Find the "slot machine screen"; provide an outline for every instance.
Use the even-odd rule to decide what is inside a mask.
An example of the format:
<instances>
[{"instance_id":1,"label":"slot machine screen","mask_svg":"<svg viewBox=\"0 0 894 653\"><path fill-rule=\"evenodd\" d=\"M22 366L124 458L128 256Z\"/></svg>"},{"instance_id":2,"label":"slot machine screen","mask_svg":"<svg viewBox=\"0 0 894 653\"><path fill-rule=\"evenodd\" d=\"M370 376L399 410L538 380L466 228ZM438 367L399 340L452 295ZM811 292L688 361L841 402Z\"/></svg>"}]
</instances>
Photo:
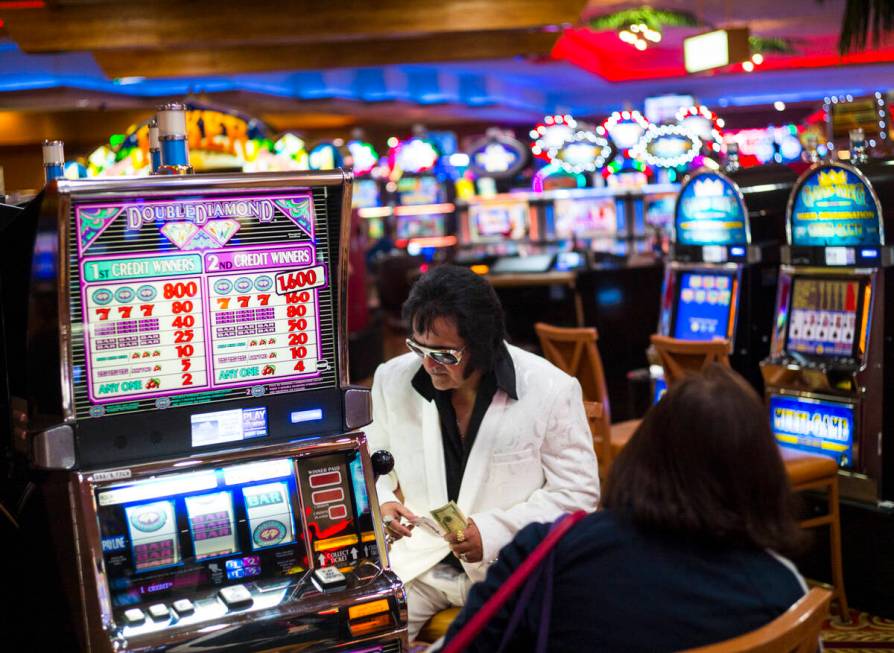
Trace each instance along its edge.
<instances>
[{"instance_id":1,"label":"slot machine screen","mask_svg":"<svg viewBox=\"0 0 894 653\"><path fill-rule=\"evenodd\" d=\"M436 177L430 176L420 176L418 177L403 177L398 181L397 188L400 204L405 206L435 204L446 202L446 196L443 187Z\"/></svg>"},{"instance_id":2,"label":"slot machine screen","mask_svg":"<svg viewBox=\"0 0 894 653\"><path fill-rule=\"evenodd\" d=\"M360 179L355 181L353 190L352 201L352 208L356 209L369 208L380 206L380 195L378 182L374 179Z\"/></svg>"},{"instance_id":3,"label":"slot machine screen","mask_svg":"<svg viewBox=\"0 0 894 653\"><path fill-rule=\"evenodd\" d=\"M397 241L405 241L420 238L440 237L446 235L446 223L445 216L441 214L433 214L429 215L401 215L397 217L396 229Z\"/></svg>"},{"instance_id":4,"label":"slot machine screen","mask_svg":"<svg viewBox=\"0 0 894 653\"><path fill-rule=\"evenodd\" d=\"M165 475L139 481L102 485L95 492L104 559L114 608L149 602L213 595L219 588L249 580L258 583L299 577L308 569L334 565L342 569L352 568L360 559L377 557L370 507L360 456L356 450L300 459L282 458Z\"/></svg>"},{"instance_id":5,"label":"slot machine screen","mask_svg":"<svg viewBox=\"0 0 894 653\"><path fill-rule=\"evenodd\" d=\"M471 238L472 242L480 242L506 240L520 240L527 236L529 207L527 202L489 202L469 205L469 221Z\"/></svg>"},{"instance_id":6,"label":"slot machine screen","mask_svg":"<svg viewBox=\"0 0 894 653\"><path fill-rule=\"evenodd\" d=\"M771 426L773 433L780 445L805 452L824 455L834 458L841 467L853 466L854 424L855 412L853 404L800 396L772 395L770 399Z\"/></svg>"},{"instance_id":7,"label":"slot machine screen","mask_svg":"<svg viewBox=\"0 0 894 653\"><path fill-rule=\"evenodd\" d=\"M677 193L658 193L660 194L646 195L644 198L644 215L645 224L662 229L669 227L673 220L675 204L676 204Z\"/></svg>"},{"instance_id":8,"label":"slot machine screen","mask_svg":"<svg viewBox=\"0 0 894 653\"><path fill-rule=\"evenodd\" d=\"M674 319L673 338L704 341L729 338L732 330L730 317L732 308L736 300L736 280L733 274L724 274L708 271L682 271L678 279L678 292Z\"/></svg>"},{"instance_id":9,"label":"slot machine screen","mask_svg":"<svg viewBox=\"0 0 894 653\"><path fill-rule=\"evenodd\" d=\"M786 348L790 352L819 356L853 356L861 322L858 318L861 302L861 281L852 279L831 279L796 277L793 286Z\"/></svg>"},{"instance_id":10,"label":"slot machine screen","mask_svg":"<svg viewBox=\"0 0 894 653\"><path fill-rule=\"evenodd\" d=\"M302 189L281 194L218 194L168 199L126 197L74 203L72 239L70 314L76 339L73 351L75 408L79 419L98 418L115 413L164 409L255 396L280 394L313 387L336 386L336 354L333 341L335 297L329 280L333 276L329 230L323 203L317 203L312 192ZM257 435L260 429L249 426L247 432Z\"/></svg>"},{"instance_id":11,"label":"slot machine screen","mask_svg":"<svg viewBox=\"0 0 894 653\"><path fill-rule=\"evenodd\" d=\"M617 231L617 205L614 197L591 199L557 199L554 204L555 238L559 240L570 240L574 238L581 238L586 239L613 236Z\"/></svg>"}]
</instances>

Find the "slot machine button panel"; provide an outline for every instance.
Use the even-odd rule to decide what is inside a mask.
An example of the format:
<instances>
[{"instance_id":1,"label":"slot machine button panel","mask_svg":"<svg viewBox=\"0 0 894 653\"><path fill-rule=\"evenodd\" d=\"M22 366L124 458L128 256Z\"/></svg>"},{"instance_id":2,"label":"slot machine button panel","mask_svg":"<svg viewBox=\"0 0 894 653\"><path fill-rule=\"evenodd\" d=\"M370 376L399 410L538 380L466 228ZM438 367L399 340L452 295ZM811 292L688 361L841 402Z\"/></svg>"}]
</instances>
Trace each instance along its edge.
<instances>
[{"instance_id":1,"label":"slot machine button panel","mask_svg":"<svg viewBox=\"0 0 894 653\"><path fill-rule=\"evenodd\" d=\"M229 609L236 609L246 607L253 603L253 598L251 592L242 584L220 589L218 595L220 598Z\"/></svg>"},{"instance_id":2,"label":"slot machine button panel","mask_svg":"<svg viewBox=\"0 0 894 653\"><path fill-rule=\"evenodd\" d=\"M173 608L181 617L189 615L193 613L195 609L194 604L188 599L181 599L173 602Z\"/></svg>"},{"instance_id":3,"label":"slot machine button panel","mask_svg":"<svg viewBox=\"0 0 894 653\"><path fill-rule=\"evenodd\" d=\"M132 608L124 611L124 618L128 625L135 626L145 622L145 614L140 608Z\"/></svg>"},{"instance_id":4,"label":"slot machine button panel","mask_svg":"<svg viewBox=\"0 0 894 653\"><path fill-rule=\"evenodd\" d=\"M162 603L151 605L148 609L150 617L155 621L162 621L170 619L170 611L166 605Z\"/></svg>"}]
</instances>

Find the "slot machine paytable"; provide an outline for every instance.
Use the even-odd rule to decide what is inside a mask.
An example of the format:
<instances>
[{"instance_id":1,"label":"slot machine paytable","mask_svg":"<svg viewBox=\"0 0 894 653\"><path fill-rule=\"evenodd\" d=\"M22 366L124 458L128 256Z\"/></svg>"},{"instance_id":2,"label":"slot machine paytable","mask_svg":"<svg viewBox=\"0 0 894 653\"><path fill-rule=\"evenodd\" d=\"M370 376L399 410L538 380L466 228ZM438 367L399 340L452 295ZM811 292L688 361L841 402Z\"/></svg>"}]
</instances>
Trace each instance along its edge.
<instances>
[{"instance_id":1,"label":"slot machine paytable","mask_svg":"<svg viewBox=\"0 0 894 653\"><path fill-rule=\"evenodd\" d=\"M788 203L788 246L783 249L771 351L762 365L772 429L780 445L832 457L839 463L841 496L873 506L894 507L894 460L888 452L893 444L891 401L886 399L892 383L892 327L890 291L894 269L894 253L885 238L890 227L885 209L894 203L894 179L889 162L876 160L854 165L842 162L817 162L798 179Z\"/></svg>"},{"instance_id":2,"label":"slot machine paytable","mask_svg":"<svg viewBox=\"0 0 894 653\"><path fill-rule=\"evenodd\" d=\"M368 390L349 386L345 311L351 176L340 170L314 173L232 174L51 182L40 199L38 234L55 237L58 273L54 283L33 284L26 353L30 372L13 393L14 446L36 469L57 479L62 499L48 508L57 523L56 542L73 562L62 571L77 594L71 598L81 647L89 651L406 651L406 603L402 584L388 567L372 465L361 428L371 420Z\"/></svg>"}]
</instances>

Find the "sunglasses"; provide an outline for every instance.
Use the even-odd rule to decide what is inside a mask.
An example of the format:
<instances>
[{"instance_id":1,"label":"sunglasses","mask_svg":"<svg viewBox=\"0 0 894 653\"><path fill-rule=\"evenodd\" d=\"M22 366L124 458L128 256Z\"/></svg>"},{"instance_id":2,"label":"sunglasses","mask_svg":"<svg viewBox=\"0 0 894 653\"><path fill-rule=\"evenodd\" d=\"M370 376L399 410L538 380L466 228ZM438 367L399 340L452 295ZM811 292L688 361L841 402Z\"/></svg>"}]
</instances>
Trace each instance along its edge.
<instances>
[{"instance_id":1,"label":"sunglasses","mask_svg":"<svg viewBox=\"0 0 894 653\"><path fill-rule=\"evenodd\" d=\"M427 356L437 363L442 365L449 366L459 365L462 360L462 355L466 347L461 349L431 348L420 345L407 337L406 342L408 349L423 359Z\"/></svg>"}]
</instances>

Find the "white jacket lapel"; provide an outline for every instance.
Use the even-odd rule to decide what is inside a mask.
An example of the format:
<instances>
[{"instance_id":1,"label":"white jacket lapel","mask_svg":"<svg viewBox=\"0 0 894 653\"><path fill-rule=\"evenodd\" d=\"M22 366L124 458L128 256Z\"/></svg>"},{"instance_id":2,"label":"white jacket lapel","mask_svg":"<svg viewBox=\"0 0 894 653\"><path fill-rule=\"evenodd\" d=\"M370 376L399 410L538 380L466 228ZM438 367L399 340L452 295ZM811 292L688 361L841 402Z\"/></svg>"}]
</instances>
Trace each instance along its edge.
<instances>
[{"instance_id":1,"label":"white jacket lapel","mask_svg":"<svg viewBox=\"0 0 894 653\"><path fill-rule=\"evenodd\" d=\"M499 438L500 431L504 423L504 414L508 404L508 394L498 389L481 423L466 465L460 489L458 504L464 512L468 513L473 511L478 494L488 475L488 467L491 451Z\"/></svg>"}]
</instances>

